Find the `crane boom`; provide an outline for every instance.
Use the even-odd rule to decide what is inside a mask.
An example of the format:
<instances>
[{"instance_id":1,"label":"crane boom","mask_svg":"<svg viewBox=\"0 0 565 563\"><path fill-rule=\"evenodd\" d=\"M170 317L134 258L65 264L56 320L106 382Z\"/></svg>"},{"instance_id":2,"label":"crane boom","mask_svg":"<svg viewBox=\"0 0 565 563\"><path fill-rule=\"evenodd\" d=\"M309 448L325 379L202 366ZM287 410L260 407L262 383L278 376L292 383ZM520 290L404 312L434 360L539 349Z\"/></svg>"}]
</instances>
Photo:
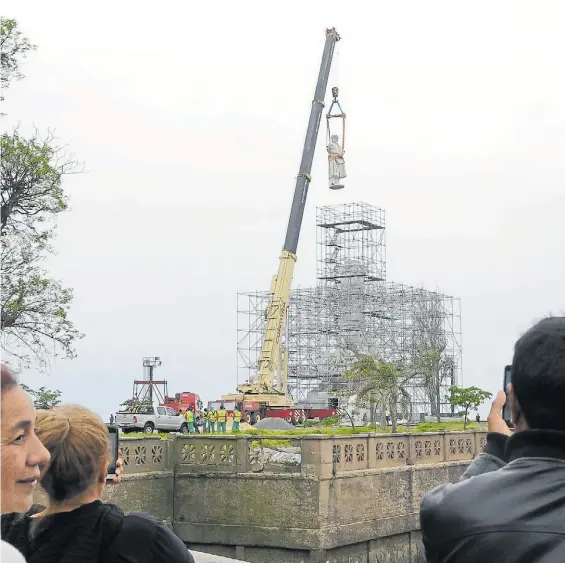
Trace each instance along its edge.
<instances>
[{"instance_id":1,"label":"crane boom","mask_svg":"<svg viewBox=\"0 0 565 563\"><path fill-rule=\"evenodd\" d=\"M310 174L316 145L335 45L341 39L335 28L326 30L326 39L312 106L298 175L285 239L281 255L278 273L273 279L271 287L271 299L267 313L266 326L259 362L257 380L253 383L241 385L237 388L239 393L268 394L273 393L282 395L286 394L286 380L281 384L281 342L290 295L297 248L309 185L311 180ZM279 374L277 390L273 387L276 373Z\"/></svg>"}]
</instances>

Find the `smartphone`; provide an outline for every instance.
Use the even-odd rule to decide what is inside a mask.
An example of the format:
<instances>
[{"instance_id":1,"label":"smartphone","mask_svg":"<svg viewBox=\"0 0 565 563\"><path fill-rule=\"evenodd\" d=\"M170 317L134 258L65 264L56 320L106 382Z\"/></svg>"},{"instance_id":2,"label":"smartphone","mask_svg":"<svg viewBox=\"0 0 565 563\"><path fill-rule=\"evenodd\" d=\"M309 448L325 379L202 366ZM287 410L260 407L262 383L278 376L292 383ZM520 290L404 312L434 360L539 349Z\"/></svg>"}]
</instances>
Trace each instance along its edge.
<instances>
[{"instance_id":1,"label":"smartphone","mask_svg":"<svg viewBox=\"0 0 565 563\"><path fill-rule=\"evenodd\" d=\"M118 456L119 445L118 434L118 427L114 425L108 424L107 425L109 437L109 457L110 461L108 469L107 479L111 479L115 478Z\"/></svg>"},{"instance_id":2,"label":"smartphone","mask_svg":"<svg viewBox=\"0 0 565 563\"><path fill-rule=\"evenodd\" d=\"M503 389L506 395L506 401L502 413L502 417L506 423L508 427L512 428L511 415L512 415L509 395L508 392L508 386L511 382L511 366L506 366L504 369Z\"/></svg>"}]
</instances>

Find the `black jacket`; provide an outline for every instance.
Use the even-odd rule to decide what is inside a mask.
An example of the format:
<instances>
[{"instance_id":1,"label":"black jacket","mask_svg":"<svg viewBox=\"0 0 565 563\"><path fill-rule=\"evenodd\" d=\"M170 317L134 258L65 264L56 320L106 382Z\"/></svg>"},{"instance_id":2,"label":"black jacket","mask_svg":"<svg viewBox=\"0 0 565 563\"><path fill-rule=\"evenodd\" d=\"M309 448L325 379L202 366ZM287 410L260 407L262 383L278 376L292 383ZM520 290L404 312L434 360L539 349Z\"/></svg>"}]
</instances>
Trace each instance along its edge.
<instances>
[{"instance_id":1,"label":"black jacket","mask_svg":"<svg viewBox=\"0 0 565 563\"><path fill-rule=\"evenodd\" d=\"M421 561L431 563L565 563L565 432L527 430L516 433L509 438L500 434L488 434L485 451L474 459L458 483L439 486L423 498L420 511L420 521L424 551Z\"/></svg>"},{"instance_id":2,"label":"black jacket","mask_svg":"<svg viewBox=\"0 0 565 563\"><path fill-rule=\"evenodd\" d=\"M148 514L134 513L125 516L118 506L96 501L68 512L54 514L38 518L32 518L33 511L27 514L10 513L1 515L2 539L15 547L25 556L27 563L194 563L192 556L181 540L174 535L165 525Z\"/></svg>"}]
</instances>

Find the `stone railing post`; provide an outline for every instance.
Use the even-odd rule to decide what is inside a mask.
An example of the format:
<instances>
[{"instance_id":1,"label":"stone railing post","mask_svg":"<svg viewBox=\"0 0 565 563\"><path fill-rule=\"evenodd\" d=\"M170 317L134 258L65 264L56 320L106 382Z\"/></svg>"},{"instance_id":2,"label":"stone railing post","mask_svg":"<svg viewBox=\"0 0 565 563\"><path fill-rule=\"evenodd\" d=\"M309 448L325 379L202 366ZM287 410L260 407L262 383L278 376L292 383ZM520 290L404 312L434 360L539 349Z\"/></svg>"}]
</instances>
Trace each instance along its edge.
<instances>
[{"instance_id":1,"label":"stone railing post","mask_svg":"<svg viewBox=\"0 0 565 563\"><path fill-rule=\"evenodd\" d=\"M481 443L481 439L482 435L476 430L474 430L473 433L473 438L474 450L473 457L475 457L481 453L482 451Z\"/></svg>"},{"instance_id":2,"label":"stone railing post","mask_svg":"<svg viewBox=\"0 0 565 563\"><path fill-rule=\"evenodd\" d=\"M449 436L446 432L442 432L443 448L443 461L446 462L450 460L449 450L450 444L449 440Z\"/></svg>"},{"instance_id":3,"label":"stone railing post","mask_svg":"<svg viewBox=\"0 0 565 563\"><path fill-rule=\"evenodd\" d=\"M178 433L169 433L167 437L167 444L166 442L167 450L167 464L168 470L175 471L176 465L178 461L176 454L175 445L175 441L177 437Z\"/></svg>"},{"instance_id":4,"label":"stone railing post","mask_svg":"<svg viewBox=\"0 0 565 563\"><path fill-rule=\"evenodd\" d=\"M415 444L416 440L414 434L410 433L408 436L408 450L406 460L406 465L414 465L416 462L416 453Z\"/></svg>"},{"instance_id":5,"label":"stone railing post","mask_svg":"<svg viewBox=\"0 0 565 563\"><path fill-rule=\"evenodd\" d=\"M242 472L248 472L250 464L249 455L249 442L247 438L243 436L238 436L236 443L236 454L237 464Z\"/></svg>"},{"instance_id":6,"label":"stone railing post","mask_svg":"<svg viewBox=\"0 0 565 563\"><path fill-rule=\"evenodd\" d=\"M333 473L333 460L332 456L333 438L319 435L313 435L309 436L302 436L300 441L301 447L301 472L302 476L314 476L323 479L330 478Z\"/></svg>"}]
</instances>

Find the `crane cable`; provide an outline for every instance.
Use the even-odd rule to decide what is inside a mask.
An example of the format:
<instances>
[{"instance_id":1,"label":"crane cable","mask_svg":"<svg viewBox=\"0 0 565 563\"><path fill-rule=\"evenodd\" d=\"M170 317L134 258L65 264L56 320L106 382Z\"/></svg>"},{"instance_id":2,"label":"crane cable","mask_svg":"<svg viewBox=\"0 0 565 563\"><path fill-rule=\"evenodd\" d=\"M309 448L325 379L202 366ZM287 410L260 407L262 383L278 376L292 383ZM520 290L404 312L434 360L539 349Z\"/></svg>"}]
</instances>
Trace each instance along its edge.
<instances>
[{"instance_id":1,"label":"crane cable","mask_svg":"<svg viewBox=\"0 0 565 563\"><path fill-rule=\"evenodd\" d=\"M327 123L326 132L327 132L326 139L326 145L329 146L331 139L332 131L331 133L330 119L335 118L341 118L342 123L341 140L341 147L344 154L345 150L345 122L346 114L344 113L338 98L339 92L339 88L334 86L332 89L332 93L333 99L329 109L326 115L326 125ZM340 43L337 42L334 65L333 63L334 84L339 84L340 68ZM336 114L331 114L335 104L337 106L340 113Z\"/></svg>"}]
</instances>

